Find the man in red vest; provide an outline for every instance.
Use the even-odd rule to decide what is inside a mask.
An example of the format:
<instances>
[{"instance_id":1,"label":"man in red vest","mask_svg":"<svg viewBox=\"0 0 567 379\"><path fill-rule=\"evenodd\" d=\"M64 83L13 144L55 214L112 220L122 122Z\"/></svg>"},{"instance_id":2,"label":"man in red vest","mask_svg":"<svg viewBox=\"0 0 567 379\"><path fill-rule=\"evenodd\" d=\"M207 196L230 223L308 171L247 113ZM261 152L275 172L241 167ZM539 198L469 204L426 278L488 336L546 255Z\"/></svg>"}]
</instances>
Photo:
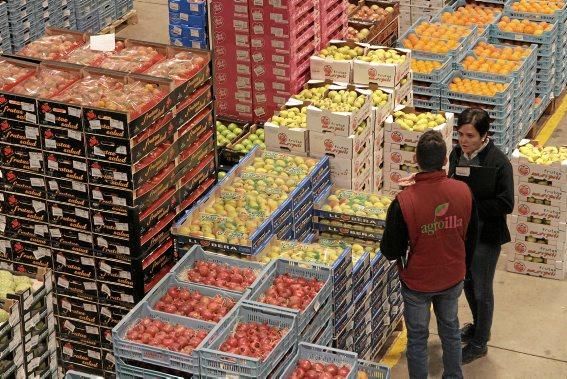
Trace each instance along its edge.
<instances>
[{"instance_id":1,"label":"man in red vest","mask_svg":"<svg viewBox=\"0 0 567 379\"><path fill-rule=\"evenodd\" d=\"M477 240L477 217L473 197L467 185L463 182L448 178L442 167L447 163L447 148L440 132L431 130L423 134L417 144L416 157L420 172L414 178L415 183L404 189L391 204L388 212L381 247L382 254L390 260L397 260L404 302L404 316L408 335L407 356L409 375L412 379L426 379L428 375L428 359L427 346L429 333L430 307L433 302L443 351L444 379L462 378L461 361L461 341L458 316L458 300L463 288L463 280Z\"/></svg>"}]
</instances>

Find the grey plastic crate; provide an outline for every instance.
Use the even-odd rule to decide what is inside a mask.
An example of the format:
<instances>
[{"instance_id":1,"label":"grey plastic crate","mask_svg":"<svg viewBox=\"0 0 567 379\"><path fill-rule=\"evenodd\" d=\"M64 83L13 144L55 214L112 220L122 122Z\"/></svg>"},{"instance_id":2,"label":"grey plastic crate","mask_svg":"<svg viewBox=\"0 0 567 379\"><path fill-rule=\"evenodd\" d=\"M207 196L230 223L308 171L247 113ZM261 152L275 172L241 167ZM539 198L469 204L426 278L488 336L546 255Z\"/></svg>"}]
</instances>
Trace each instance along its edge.
<instances>
[{"instance_id":1,"label":"grey plastic crate","mask_svg":"<svg viewBox=\"0 0 567 379\"><path fill-rule=\"evenodd\" d=\"M390 372L390 368L384 365L378 364L373 362L362 360L358 360L358 372L363 372L367 374L369 379L389 379L391 376Z\"/></svg>"},{"instance_id":2,"label":"grey plastic crate","mask_svg":"<svg viewBox=\"0 0 567 379\"><path fill-rule=\"evenodd\" d=\"M103 379L103 377L95 375L84 373L78 371L72 370L70 370L65 373L65 379Z\"/></svg>"},{"instance_id":3,"label":"grey plastic crate","mask_svg":"<svg viewBox=\"0 0 567 379\"><path fill-rule=\"evenodd\" d=\"M201 367L200 377L218 377L221 372L225 377L255 378L265 378L273 369L277 367L283 357L296 345L298 336L296 314L281 311L273 308L269 308L247 303L240 303L212 330L204 341L204 345L198 349ZM243 322L249 322L264 323L270 326L287 330L279 342L264 361L256 358L242 356L220 351L220 346L234 330L237 324Z\"/></svg>"},{"instance_id":4,"label":"grey plastic crate","mask_svg":"<svg viewBox=\"0 0 567 379\"><path fill-rule=\"evenodd\" d=\"M350 367L351 369L346 379L354 379L357 377L358 367L357 354L352 352L340 350L323 346L315 345L302 342L298 346L298 350L296 356L292 359L280 378L285 379L290 378L294 371L299 360L305 359L314 362L319 362L325 364L334 364L340 367L345 365Z\"/></svg>"},{"instance_id":5,"label":"grey plastic crate","mask_svg":"<svg viewBox=\"0 0 567 379\"><path fill-rule=\"evenodd\" d=\"M124 363L122 360L118 359L115 366L117 378L124 379L185 379L179 376L171 375L156 371L147 369Z\"/></svg>"}]
</instances>

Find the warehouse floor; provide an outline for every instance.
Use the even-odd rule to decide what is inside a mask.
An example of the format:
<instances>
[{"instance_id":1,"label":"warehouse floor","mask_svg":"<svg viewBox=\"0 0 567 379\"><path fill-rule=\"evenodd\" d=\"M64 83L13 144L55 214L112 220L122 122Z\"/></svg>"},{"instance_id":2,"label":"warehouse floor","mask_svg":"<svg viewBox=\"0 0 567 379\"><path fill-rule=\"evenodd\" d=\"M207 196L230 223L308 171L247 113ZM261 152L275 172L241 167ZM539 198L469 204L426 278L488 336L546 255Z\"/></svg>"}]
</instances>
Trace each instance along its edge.
<instances>
[{"instance_id":1,"label":"warehouse floor","mask_svg":"<svg viewBox=\"0 0 567 379\"><path fill-rule=\"evenodd\" d=\"M505 272L505 253L501 256L494 284L496 301L494 322L488 355L464 367L464 377L474 379L521 379L526 378L567 379L567 281L558 281L531 277ZM139 24L131 25L119 32L118 36L163 43L168 43L168 11L167 0L137 0L134 5L138 12ZM567 117L564 117L567 106L567 100L558 106L556 115L551 117L550 124L543 133L548 145L567 145ZM442 374L441 347L434 318L432 316L430 344L430 377L440 378ZM392 378L407 378L407 368L403 343L397 342L386 357L386 362L393 364ZM460 323L469 322L471 318L464 295L460 303Z\"/></svg>"}]
</instances>

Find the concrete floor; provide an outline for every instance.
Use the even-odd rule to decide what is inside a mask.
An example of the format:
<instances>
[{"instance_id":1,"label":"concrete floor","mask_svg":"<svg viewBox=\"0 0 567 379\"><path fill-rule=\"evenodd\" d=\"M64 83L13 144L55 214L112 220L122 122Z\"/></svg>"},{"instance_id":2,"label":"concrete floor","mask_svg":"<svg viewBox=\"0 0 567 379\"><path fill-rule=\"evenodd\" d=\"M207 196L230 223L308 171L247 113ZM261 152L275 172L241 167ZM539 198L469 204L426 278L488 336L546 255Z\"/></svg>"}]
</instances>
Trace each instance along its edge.
<instances>
[{"instance_id":1,"label":"concrete floor","mask_svg":"<svg viewBox=\"0 0 567 379\"><path fill-rule=\"evenodd\" d=\"M494 322L488 356L464 367L465 377L473 379L540 379L567 379L567 281L558 281L531 277L505 272L505 256L502 254L494 283L496 301ZM138 10L139 24L126 27L120 32L119 36L163 43L168 43L168 13L167 0L137 0L134 8ZM440 341L436 334L437 326L432 316L430 344L430 377L440 378L442 374L441 353ZM565 116L548 142L548 145L567 145L567 120ZM401 360L392 370L392 378L407 378L407 364L404 355ZM460 303L460 323L470 322L471 318L464 295Z\"/></svg>"}]
</instances>

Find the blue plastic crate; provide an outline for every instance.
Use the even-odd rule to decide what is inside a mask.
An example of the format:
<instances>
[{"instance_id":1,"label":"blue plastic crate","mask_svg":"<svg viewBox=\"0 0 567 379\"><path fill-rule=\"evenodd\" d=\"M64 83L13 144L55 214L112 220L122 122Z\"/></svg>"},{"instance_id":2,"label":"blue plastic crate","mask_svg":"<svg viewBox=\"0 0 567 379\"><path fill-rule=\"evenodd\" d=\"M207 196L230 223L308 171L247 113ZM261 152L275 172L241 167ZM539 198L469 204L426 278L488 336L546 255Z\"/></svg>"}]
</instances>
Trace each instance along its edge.
<instances>
[{"instance_id":1,"label":"blue plastic crate","mask_svg":"<svg viewBox=\"0 0 567 379\"><path fill-rule=\"evenodd\" d=\"M165 373L144 368L124 363L120 358L116 360L115 368L117 377L121 379L184 379L180 376L170 375Z\"/></svg>"},{"instance_id":2,"label":"blue plastic crate","mask_svg":"<svg viewBox=\"0 0 567 379\"><path fill-rule=\"evenodd\" d=\"M413 104L414 108L419 108L431 110L440 110L440 96L436 97L431 97L431 99L429 100L425 100L418 98L414 95Z\"/></svg>"},{"instance_id":3,"label":"blue plastic crate","mask_svg":"<svg viewBox=\"0 0 567 379\"><path fill-rule=\"evenodd\" d=\"M278 259L271 262L265 269L260 277L250 289L250 293L245 302L255 302L260 306L277 309L281 311L297 313L297 319L298 331L301 333L304 329L315 317L320 308L331 296L333 288L332 274L330 269L325 266L312 263L292 261L282 259ZM272 284L276 277L284 274L288 274L292 276L305 278L309 280L315 279L324 283L317 295L313 298L311 302L304 310L300 311L294 309L281 307L260 302L260 298L268 289Z\"/></svg>"},{"instance_id":4,"label":"blue plastic crate","mask_svg":"<svg viewBox=\"0 0 567 379\"><path fill-rule=\"evenodd\" d=\"M441 83L450 73L453 67L453 57L449 56L442 60L439 60L426 57L420 57L418 53L417 55L412 55L412 59L425 60L442 62L442 66L438 69L429 74L424 74L413 71L413 77L414 81L418 81L434 83Z\"/></svg>"},{"instance_id":5,"label":"blue plastic crate","mask_svg":"<svg viewBox=\"0 0 567 379\"><path fill-rule=\"evenodd\" d=\"M538 58L536 66L537 69L551 69L555 67L555 58L553 57L540 57L542 58Z\"/></svg>"},{"instance_id":6,"label":"blue plastic crate","mask_svg":"<svg viewBox=\"0 0 567 379\"><path fill-rule=\"evenodd\" d=\"M95 0L74 0L75 17L78 19L81 18L85 17L89 14L93 12L97 9L98 2Z\"/></svg>"},{"instance_id":7,"label":"blue plastic crate","mask_svg":"<svg viewBox=\"0 0 567 379\"><path fill-rule=\"evenodd\" d=\"M114 357L126 360L133 360L141 362L151 363L156 365L175 369L183 372L195 374L199 374L199 359L197 351L194 351L190 354L185 354L151 346L127 340L125 336L128 330L135 325L138 320L145 317L149 317L174 324L182 325L193 329L204 330L208 332L212 331L214 325L201 321L164 313L152 311L147 304L141 303L136 306L113 328L112 332L114 352ZM198 346L203 346L206 339Z\"/></svg>"},{"instance_id":8,"label":"blue plastic crate","mask_svg":"<svg viewBox=\"0 0 567 379\"><path fill-rule=\"evenodd\" d=\"M442 83L431 83L419 81L414 81L412 88L413 92L418 95L433 96L441 96L441 89Z\"/></svg>"},{"instance_id":9,"label":"blue plastic crate","mask_svg":"<svg viewBox=\"0 0 567 379\"><path fill-rule=\"evenodd\" d=\"M540 36L516 33L506 32L502 31L496 27L491 28L490 35L499 38L508 40L528 42L542 44L551 44L557 39L558 31L558 23L554 21L552 30L546 32Z\"/></svg>"},{"instance_id":10,"label":"blue plastic crate","mask_svg":"<svg viewBox=\"0 0 567 379\"><path fill-rule=\"evenodd\" d=\"M235 375L244 378L265 378L280 362L287 352L295 347L298 336L296 314L280 311L274 308L262 307L247 303L240 303L230 311L227 315L209 334L197 350L200 358L200 376L218 377L219 372L226 376ZM284 334L279 342L264 361L254 358L242 356L220 351L220 346L234 330L237 324L243 322L265 323L270 326L285 330Z\"/></svg>"},{"instance_id":11,"label":"blue plastic crate","mask_svg":"<svg viewBox=\"0 0 567 379\"><path fill-rule=\"evenodd\" d=\"M81 31L85 31L93 29L98 27L97 33L101 29L100 22L99 11L95 10L83 16L76 16L76 23L77 29Z\"/></svg>"},{"instance_id":12,"label":"blue plastic crate","mask_svg":"<svg viewBox=\"0 0 567 379\"><path fill-rule=\"evenodd\" d=\"M456 92L449 90L448 87L454 77L463 77L462 73L458 71L454 71L446 80L442 89L442 97L479 103L493 105L504 105L511 101L513 94L513 78L509 77L504 80L489 80L493 82L506 84L506 89L502 92L497 94L493 97L475 95Z\"/></svg>"},{"instance_id":13,"label":"blue plastic crate","mask_svg":"<svg viewBox=\"0 0 567 379\"><path fill-rule=\"evenodd\" d=\"M320 362L324 364L334 364L339 367L346 366L352 368L347 376L348 379L356 379L358 368L357 354L349 351L345 351L306 343L303 342L299 343L297 353L287 366L281 377L286 378L290 377L296 367L299 360L308 360L312 362Z\"/></svg>"},{"instance_id":14,"label":"blue plastic crate","mask_svg":"<svg viewBox=\"0 0 567 379\"><path fill-rule=\"evenodd\" d=\"M105 26L109 25L117 19L116 9L115 4L112 0L105 3L101 3L98 8L100 22L101 24L101 28Z\"/></svg>"},{"instance_id":15,"label":"blue plastic crate","mask_svg":"<svg viewBox=\"0 0 567 379\"><path fill-rule=\"evenodd\" d=\"M116 0L115 4L116 10L117 18L119 18L123 16L133 9L133 1L131 0L125 0L127 1L120 0Z\"/></svg>"},{"instance_id":16,"label":"blue plastic crate","mask_svg":"<svg viewBox=\"0 0 567 379\"><path fill-rule=\"evenodd\" d=\"M256 262L234 258L218 254L206 252L199 246L194 245L188 252L184 254L176 265L169 271L176 276L179 281L189 283L182 277L180 277L186 270L193 267L196 261L202 261L213 262L222 265L226 265L230 267L247 268L252 269L256 274L256 279L251 286L253 286L260 281L260 277L264 268L262 265ZM242 294L247 290L245 289L241 292L235 291L231 291L227 289L223 289L222 291Z\"/></svg>"},{"instance_id":17,"label":"blue plastic crate","mask_svg":"<svg viewBox=\"0 0 567 379\"><path fill-rule=\"evenodd\" d=\"M558 10L551 14L545 14L525 12L515 11L510 7L518 0L512 0L505 6L503 10L503 14L507 16L522 19L526 19L536 21L545 21L550 23L559 22L564 22L567 15L567 9L565 3L562 9Z\"/></svg>"},{"instance_id":18,"label":"blue plastic crate","mask_svg":"<svg viewBox=\"0 0 567 379\"><path fill-rule=\"evenodd\" d=\"M500 119L508 117L511 112L513 108L511 103L504 106L495 107L491 109L486 107L482 108L487 112L491 118L496 119ZM441 100L441 109L446 112L451 112L457 114L459 114L467 108L475 106L472 102L470 106L468 105L457 104L451 103L451 99L443 98Z\"/></svg>"}]
</instances>

